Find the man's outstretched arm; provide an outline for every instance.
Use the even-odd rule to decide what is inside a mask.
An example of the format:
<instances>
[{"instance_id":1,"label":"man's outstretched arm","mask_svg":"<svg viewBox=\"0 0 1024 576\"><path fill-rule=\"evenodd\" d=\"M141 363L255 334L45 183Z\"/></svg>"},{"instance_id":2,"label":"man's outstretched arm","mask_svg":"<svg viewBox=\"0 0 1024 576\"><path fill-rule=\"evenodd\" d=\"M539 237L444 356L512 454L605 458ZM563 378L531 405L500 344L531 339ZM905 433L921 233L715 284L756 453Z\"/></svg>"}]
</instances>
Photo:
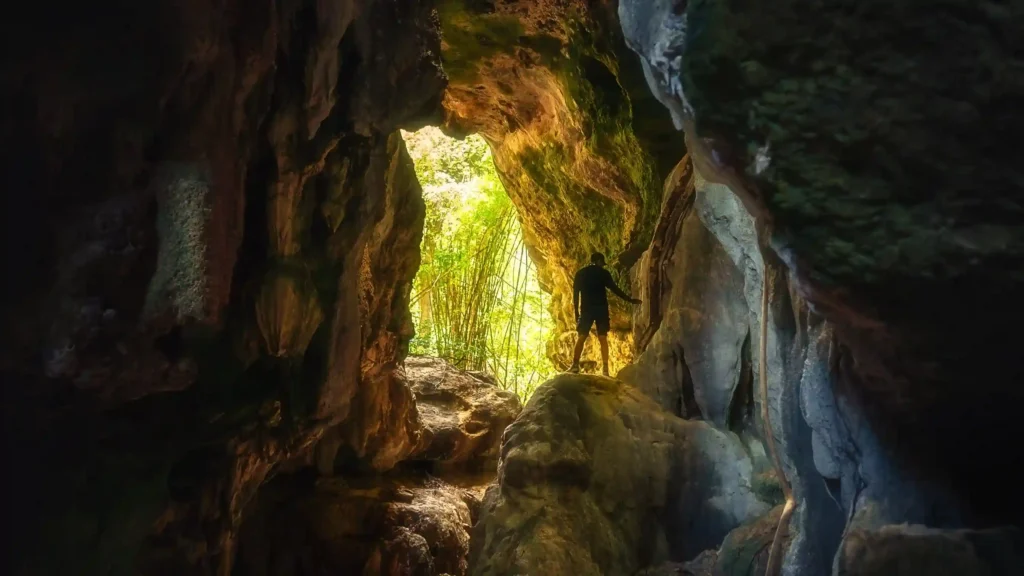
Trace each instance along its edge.
<instances>
[{"instance_id":1,"label":"man's outstretched arm","mask_svg":"<svg viewBox=\"0 0 1024 576\"><path fill-rule=\"evenodd\" d=\"M610 273L607 273L607 286L616 296L628 302L635 304L639 304L641 301L632 297L619 288L614 281Z\"/></svg>"}]
</instances>

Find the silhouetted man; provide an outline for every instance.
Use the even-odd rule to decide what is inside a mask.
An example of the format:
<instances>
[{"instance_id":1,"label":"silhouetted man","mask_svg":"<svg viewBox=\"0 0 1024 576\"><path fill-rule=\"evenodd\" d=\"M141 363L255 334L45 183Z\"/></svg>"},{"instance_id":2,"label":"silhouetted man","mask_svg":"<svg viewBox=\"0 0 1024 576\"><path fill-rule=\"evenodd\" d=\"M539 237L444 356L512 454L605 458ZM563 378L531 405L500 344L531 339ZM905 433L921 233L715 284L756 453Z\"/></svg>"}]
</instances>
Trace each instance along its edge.
<instances>
[{"instance_id":1,"label":"silhouetted man","mask_svg":"<svg viewBox=\"0 0 1024 576\"><path fill-rule=\"evenodd\" d=\"M642 301L633 298L621 290L615 283L610 273L604 267L606 258L600 252L591 255L591 264L578 271L574 279L573 296L573 304L578 336L574 351L573 363L568 371L578 373L580 358L592 325L596 323L598 337L600 344L604 375L609 376L607 334L610 328L610 316L606 290L610 290L619 297L633 304L638 304Z\"/></svg>"}]
</instances>

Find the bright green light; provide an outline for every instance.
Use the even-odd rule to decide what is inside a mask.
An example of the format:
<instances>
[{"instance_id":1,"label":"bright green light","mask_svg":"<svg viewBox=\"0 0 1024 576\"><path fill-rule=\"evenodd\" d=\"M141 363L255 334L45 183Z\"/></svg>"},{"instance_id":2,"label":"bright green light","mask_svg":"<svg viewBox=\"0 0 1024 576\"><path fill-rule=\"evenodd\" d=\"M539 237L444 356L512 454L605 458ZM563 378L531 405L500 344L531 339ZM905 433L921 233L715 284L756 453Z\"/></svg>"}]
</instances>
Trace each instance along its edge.
<instances>
[{"instance_id":1,"label":"bright green light","mask_svg":"<svg viewBox=\"0 0 1024 576\"><path fill-rule=\"evenodd\" d=\"M426 214L421 267L413 283L411 309L418 333L411 343L412 354L441 356L460 369L485 371L494 375L501 385L526 399L536 386L556 374L545 353L545 344L551 337L552 323L547 312L551 297L541 290L533 262L529 259L517 215L495 171L489 148L480 136L471 136L462 141L444 136L437 128L426 128L414 133L402 133L416 166L426 205Z\"/></svg>"}]
</instances>

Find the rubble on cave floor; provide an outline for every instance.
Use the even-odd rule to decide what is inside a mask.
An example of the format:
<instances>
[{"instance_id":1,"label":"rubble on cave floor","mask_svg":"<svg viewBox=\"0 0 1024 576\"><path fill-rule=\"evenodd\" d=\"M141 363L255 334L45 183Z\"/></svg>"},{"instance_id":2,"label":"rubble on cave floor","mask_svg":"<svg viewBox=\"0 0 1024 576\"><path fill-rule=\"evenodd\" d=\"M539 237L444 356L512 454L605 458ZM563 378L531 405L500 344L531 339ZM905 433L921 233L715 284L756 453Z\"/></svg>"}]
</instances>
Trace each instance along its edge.
<instances>
[{"instance_id":1,"label":"rubble on cave floor","mask_svg":"<svg viewBox=\"0 0 1024 576\"><path fill-rule=\"evenodd\" d=\"M522 410L518 397L499 388L492 379L480 374L460 371L439 358L417 357L407 360L401 385L408 386L415 398L419 439L407 458L389 471L377 472L349 460L353 454L341 451L328 475L314 473L310 467L278 478L263 487L241 530L235 573L242 575L361 574L368 576L440 575L463 576L468 573L469 533L477 518L487 486L494 480L499 446L504 430Z\"/></svg>"}]
</instances>

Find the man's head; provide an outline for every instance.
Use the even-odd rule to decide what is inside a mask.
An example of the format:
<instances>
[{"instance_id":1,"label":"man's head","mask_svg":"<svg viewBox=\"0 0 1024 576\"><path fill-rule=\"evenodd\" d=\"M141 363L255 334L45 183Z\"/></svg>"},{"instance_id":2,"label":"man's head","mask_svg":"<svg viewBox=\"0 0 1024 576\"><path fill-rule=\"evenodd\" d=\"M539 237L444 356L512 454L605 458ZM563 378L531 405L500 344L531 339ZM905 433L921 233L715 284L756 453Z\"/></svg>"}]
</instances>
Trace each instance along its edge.
<instances>
[{"instance_id":1,"label":"man's head","mask_svg":"<svg viewBox=\"0 0 1024 576\"><path fill-rule=\"evenodd\" d=\"M602 253L596 252L591 255L590 260L591 264L601 266L605 266L605 257Z\"/></svg>"}]
</instances>

